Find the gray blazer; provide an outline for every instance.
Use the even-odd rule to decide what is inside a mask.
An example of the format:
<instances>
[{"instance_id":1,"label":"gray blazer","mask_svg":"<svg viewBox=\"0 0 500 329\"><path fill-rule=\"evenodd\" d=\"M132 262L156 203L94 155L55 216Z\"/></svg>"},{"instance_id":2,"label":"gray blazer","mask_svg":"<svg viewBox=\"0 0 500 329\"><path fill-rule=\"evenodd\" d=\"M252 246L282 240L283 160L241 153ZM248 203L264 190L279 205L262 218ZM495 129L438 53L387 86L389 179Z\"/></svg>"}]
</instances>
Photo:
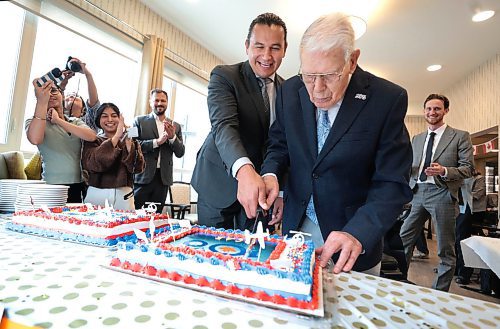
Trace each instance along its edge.
<instances>
[{"instance_id":1,"label":"gray blazer","mask_svg":"<svg viewBox=\"0 0 500 329\"><path fill-rule=\"evenodd\" d=\"M463 182L463 180L472 176L473 164L473 149L471 139L468 132L460 130L447 126L433 155L431 162L436 162L447 168L447 177L434 176L435 184L440 187L448 189L453 197L458 201L458 192ZM424 144L428 132L426 131L413 137L412 141L413 157L413 161L410 176L410 187L413 189L416 185L419 174L419 167L422 160Z\"/></svg>"},{"instance_id":2,"label":"gray blazer","mask_svg":"<svg viewBox=\"0 0 500 329\"><path fill-rule=\"evenodd\" d=\"M145 169L142 173L134 175L134 183L141 184L148 184L153 180L157 165L158 158L161 154L160 165L162 183L165 185L171 185L173 181L173 154L179 158L183 156L185 152L185 148L182 137L181 127L178 123L174 122L177 139L172 144L168 141L163 144L159 147L153 149L153 140L159 137L159 133L156 124L155 114L151 113L150 114L136 117L133 125L137 127L139 135L137 139L141 145L141 149L146 163Z\"/></svg>"},{"instance_id":3,"label":"gray blazer","mask_svg":"<svg viewBox=\"0 0 500 329\"><path fill-rule=\"evenodd\" d=\"M220 208L228 207L237 200L237 180L232 176L231 169L235 161L242 157L248 157L252 162L258 174L266 151L270 119L265 113L265 106L257 79L248 61L236 64L218 66L212 71L208 88L207 104L212 128L205 141L198 153L191 183L197 193L213 206ZM283 79L276 74L275 87L279 86Z\"/></svg>"},{"instance_id":4,"label":"gray blazer","mask_svg":"<svg viewBox=\"0 0 500 329\"><path fill-rule=\"evenodd\" d=\"M479 175L477 176L465 179L463 184L461 188L462 195L465 205L469 205L472 214L473 213L482 212L486 211L487 203L486 189L485 180L484 176Z\"/></svg>"}]
</instances>

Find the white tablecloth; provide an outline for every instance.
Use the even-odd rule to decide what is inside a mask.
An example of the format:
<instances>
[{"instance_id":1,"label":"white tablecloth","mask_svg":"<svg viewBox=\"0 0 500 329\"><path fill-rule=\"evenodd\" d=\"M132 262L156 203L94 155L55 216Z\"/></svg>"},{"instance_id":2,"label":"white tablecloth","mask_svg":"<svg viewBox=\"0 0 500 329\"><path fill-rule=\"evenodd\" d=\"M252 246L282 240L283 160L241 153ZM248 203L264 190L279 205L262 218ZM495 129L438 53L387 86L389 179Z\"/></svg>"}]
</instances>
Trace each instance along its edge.
<instances>
[{"instance_id":1,"label":"white tablecloth","mask_svg":"<svg viewBox=\"0 0 500 329\"><path fill-rule=\"evenodd\" d=\"M0 302L7 310L11 320L28 325L36 325L46 328L250 328L432 328L459 328L496 327L500 320L500 305L424 288L355 272L336 275L324 271L324 285L325 317L321 319L306 317L222 298L109 270L100 266L106 262L106 249L46 239L7 231L0 219Z\"/></svg>"},{"instance_id":2,"label":"white tablecloth","mask_svg":"<svg viewBox=\"0 0 500 329\"><path fill-rule=\"evenodd\" d=\"M465 264L466 266L476 268L484 268L493 270L496 275L500 277L500 239L480 236L473 236L461 241L462 250Z\"/></svg>"}]
</instances>

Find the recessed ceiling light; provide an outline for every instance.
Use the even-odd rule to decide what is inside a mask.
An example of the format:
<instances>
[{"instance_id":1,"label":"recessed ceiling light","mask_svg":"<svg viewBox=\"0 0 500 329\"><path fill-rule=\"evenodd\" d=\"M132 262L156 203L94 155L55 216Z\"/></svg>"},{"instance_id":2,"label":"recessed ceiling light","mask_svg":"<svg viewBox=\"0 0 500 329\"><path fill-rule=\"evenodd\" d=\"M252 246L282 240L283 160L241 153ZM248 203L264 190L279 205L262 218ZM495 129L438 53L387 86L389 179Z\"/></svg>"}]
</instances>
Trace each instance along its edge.
<instances>
[{"instance_id":1,"label":"recessed ceiling light","mask_svg":"<svg viewBox=\"0 0 500 329\"><path fill-rule=\"evenodd\" d=\"M496 11L490 10L477 10L473 16L472 17L472 21L475 22L481 22L486 20L494 16L495 12Z\"/></svg>"},{"instance_id":2,"label":"recessed ceiling light","mask_svg":"<svg viewBox=\"0 0 500 329\"><path fill-rule=\"evenodd\" d=\"M440 70L442 67L441 65L437 64L433 65L431 65L427 67L427 71L431 72Z\"/></svg>"}]
</instances>

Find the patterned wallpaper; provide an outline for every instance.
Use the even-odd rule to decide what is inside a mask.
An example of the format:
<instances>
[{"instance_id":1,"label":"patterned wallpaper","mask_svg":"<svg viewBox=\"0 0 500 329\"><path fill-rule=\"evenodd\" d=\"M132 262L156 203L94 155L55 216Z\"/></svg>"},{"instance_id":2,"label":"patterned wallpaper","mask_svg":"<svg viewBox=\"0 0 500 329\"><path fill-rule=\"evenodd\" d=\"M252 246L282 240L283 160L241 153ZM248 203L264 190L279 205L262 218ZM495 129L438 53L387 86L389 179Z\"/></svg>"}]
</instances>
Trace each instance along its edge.
<instances>
[{"instance_id":1,"label":"patterned wallpaper","mask_svg":"<svg viewBox=\"0 0 500 329\"><path fill-rule=\"evenodd\" d=\"M141 34L146 35L150 34L159 36L166 41L166 47L165 56L169 59L198 75L208 81L210 72L214 66L224 63L220 59L161 17L138 0L90 0L86 1L82 0L66 0L89 13L137 40L143 43L143 38ZM127 24L120 22L107 15L97 8L99 8ZM89 2L95 5L93 7Z\"/></svg>"},{"instance_id":2,"label":"patterned wallpaper","mask_svg":"<svg viewBox=\"0 0 500 329\"><path fill-rule=\"evenodd\" d=\"M446 117L447 123L456 128L469 131L471 133L481 131L496 125L500 124L500 54L497 55L484 63L475 69L467 76L463 79L459 81L444 93L450 100L450 111Z\"/></svg>"},{"instance_id":3,"label":"patterned wallpaper","mask_svg":"<svg viewBox=\"0 0 500 329\"><path fill-rule=\"evenodd\" d=\"M405 119L405 123L409 133L410 137L410 139L414 136L426 130L426 123L423 117L424 116L406 116Z\"/></svg>"},{"instance_id":4,"label":"patterned wallpaper","mask_svg":"<svg viewBox=\"0 0 500 329\"><path fill-rule=\"evenodd\" d=\"M475 69L468 75L457 82L447 90L442 93L450 99L450 111L445 118L446 123L455 128L468 131L472 134L500 124L500 54L498 54ZM426 124L422 116L413 115L405 117L405 122L411 137L420 132L426 130Z\"/></svg>"}]
</instances>

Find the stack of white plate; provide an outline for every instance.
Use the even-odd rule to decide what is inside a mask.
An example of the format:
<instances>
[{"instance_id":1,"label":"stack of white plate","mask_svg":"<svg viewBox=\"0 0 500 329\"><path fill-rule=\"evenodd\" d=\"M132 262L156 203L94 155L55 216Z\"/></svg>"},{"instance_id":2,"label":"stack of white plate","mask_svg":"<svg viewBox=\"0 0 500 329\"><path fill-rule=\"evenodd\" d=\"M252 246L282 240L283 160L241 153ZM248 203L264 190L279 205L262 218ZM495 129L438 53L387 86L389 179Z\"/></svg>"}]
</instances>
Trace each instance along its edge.
<instances>
[{"instance_id":1,"label":"stack of white plate","mask_svg":"<svg viewBox=\"0 0 500 329\"><path fill-rule=\"evenodd\" d=\"M15 203L15 211L30 210L40 208L41 206L56 207L65 205L68 195L68 186L62 185L51 185L47 184L43 185L35 184L24 184L18 186L16 202Z\"/></svg>"},{"instance_id":2,"label":"stack of white plate","mask_svg":"<svg viewBox=\"0 0 500 329\"><path fill-rule=\"evenodd\" d=\"M32 184L36 185L45 184L45 181L37 180L10 179L0 179L0 211L5 212L15 212L15 204L17 196L17 189L19 185Z\"/></svg>"}]
</instances>

